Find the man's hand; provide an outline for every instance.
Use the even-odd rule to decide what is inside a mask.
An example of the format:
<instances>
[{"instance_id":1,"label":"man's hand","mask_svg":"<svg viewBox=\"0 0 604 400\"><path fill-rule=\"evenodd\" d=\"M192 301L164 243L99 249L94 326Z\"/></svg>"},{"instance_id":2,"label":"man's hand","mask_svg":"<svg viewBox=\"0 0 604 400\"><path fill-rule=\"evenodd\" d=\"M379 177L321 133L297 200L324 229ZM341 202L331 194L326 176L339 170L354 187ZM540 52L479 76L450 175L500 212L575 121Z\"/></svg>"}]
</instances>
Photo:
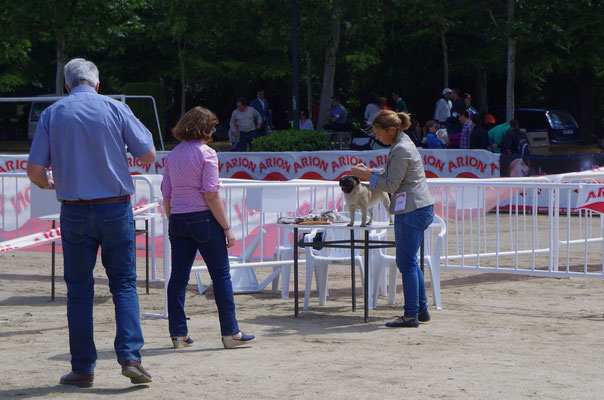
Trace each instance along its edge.
<instances>
[{"instance_id":1,"label":"man's hand","mask_svg":"<svg viewBox=\"0 0 604 400\"><path fill-rule=\"evenodd\" d=\"M52 175L48 174L45 167L41 165L33 163L27 163L27 174L31 182L33 183L42 189L48 189L52 190L55 189L54 181Z\"/></svg>"},{"instance_id":2,"label":"man's hand","mask_svg":"<svg viewBox=\"0 0 604 400\"><path fill-rule=\"evenodd\" d=\"M143 163L148 164L153 163L156 159L156 152L155 147L148 152L136 158L139 160Z\"/></svg>"}]
</instances>

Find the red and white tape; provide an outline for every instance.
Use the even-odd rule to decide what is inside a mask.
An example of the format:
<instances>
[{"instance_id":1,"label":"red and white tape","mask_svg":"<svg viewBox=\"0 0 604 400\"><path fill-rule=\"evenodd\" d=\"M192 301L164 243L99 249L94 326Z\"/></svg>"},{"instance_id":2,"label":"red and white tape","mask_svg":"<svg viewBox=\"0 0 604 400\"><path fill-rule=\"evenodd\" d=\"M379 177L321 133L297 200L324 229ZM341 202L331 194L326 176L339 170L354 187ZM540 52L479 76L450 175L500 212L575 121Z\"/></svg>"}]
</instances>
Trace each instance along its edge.
<instances>
[{"instance_id":1,"label":"red and white tape","mask_svg":"<svg viewBox=\"0 0 604 400\"><path fill-rule=\"evenodd\" d=\"M2 242L0 242L0 254L12 251L49 243L59 240L61 236L60 228L56 228L50 230L22 237ZM155 202L154 203L150 203L139 206L133 207L133 215L138 215L146 212L159 206L159 203Z\"/></svg>"}]
</instances>

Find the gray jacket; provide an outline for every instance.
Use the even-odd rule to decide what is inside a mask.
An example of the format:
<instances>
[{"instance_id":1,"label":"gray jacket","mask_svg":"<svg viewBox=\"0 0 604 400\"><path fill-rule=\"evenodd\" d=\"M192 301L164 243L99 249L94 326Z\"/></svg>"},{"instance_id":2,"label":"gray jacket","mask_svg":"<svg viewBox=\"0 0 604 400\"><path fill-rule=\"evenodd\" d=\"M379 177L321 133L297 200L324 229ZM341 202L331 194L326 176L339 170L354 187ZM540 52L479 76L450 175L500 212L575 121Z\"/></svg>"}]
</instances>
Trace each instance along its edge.
<instances>
[{"instance_id":1,"label":"gray jacket","mask_svg":"<svg viewBox=\"0 0 604 400\"><path fill-rule=\"evenodd\" d=\"M404 210L395 213L407 213L434 203L431 193L427 184L422 159L415 145L409 137L403 132L399 132L394 144L393 144L389 153L386 168L379 170L374 170L374 175L371 180L371 187L391 194L390 214L395 214L394 210L396 200L395 193L406 192L406 201Z\"/></svg>"}]
</instances>

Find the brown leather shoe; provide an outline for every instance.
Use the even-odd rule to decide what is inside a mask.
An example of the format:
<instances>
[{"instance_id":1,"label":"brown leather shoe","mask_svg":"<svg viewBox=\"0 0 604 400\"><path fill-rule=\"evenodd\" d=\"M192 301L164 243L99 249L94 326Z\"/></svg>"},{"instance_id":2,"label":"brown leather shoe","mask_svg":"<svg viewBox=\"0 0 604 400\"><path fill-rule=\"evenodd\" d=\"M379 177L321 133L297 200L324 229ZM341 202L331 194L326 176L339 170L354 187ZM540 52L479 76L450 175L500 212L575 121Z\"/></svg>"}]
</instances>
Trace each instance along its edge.
<instances>
[{"instance_id":1,"label":"brown leather shoe","mask_svg":"<svg viewBox=\"0 0 604 400\"><path fill-rule=\"evenodd\" d=\"M133 360L128 360L122 363L122 375L130 378L132 384L141 384L148 383L152 382L152 377L145 369L140 362Z\"/></svg>"},{"instance_id":2,"label":"brown leather shoe","mask_svg":"<svg viewBox=\"0 0 604 400\"><path fill-rule=\"evenodd\" d=\"M72 385L84 388L93 387L94 374L78 374L73 371L61 377L60 384Z\"/></svg>"}]
</instances>

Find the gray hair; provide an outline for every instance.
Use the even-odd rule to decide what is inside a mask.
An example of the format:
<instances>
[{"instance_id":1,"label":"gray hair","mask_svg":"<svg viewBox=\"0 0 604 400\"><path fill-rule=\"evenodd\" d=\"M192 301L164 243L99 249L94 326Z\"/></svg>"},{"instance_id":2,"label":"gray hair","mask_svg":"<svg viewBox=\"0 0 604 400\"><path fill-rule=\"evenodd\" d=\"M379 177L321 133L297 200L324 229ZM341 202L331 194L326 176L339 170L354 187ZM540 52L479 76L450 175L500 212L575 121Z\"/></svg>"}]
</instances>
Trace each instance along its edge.
<instances>
[{"instance_id":1,"label":"gray hair","mask_svg":"<svg viewBox=\"0 0 604 400\"><path fill-rule=\"evenodd\" d=\"M71 60L65 65L64 70L65 82L71 89L79 85L84 84L94 87L99 83L99 72L95 64L82 58L76 58Z\"/></svg>"}]
</instances>

